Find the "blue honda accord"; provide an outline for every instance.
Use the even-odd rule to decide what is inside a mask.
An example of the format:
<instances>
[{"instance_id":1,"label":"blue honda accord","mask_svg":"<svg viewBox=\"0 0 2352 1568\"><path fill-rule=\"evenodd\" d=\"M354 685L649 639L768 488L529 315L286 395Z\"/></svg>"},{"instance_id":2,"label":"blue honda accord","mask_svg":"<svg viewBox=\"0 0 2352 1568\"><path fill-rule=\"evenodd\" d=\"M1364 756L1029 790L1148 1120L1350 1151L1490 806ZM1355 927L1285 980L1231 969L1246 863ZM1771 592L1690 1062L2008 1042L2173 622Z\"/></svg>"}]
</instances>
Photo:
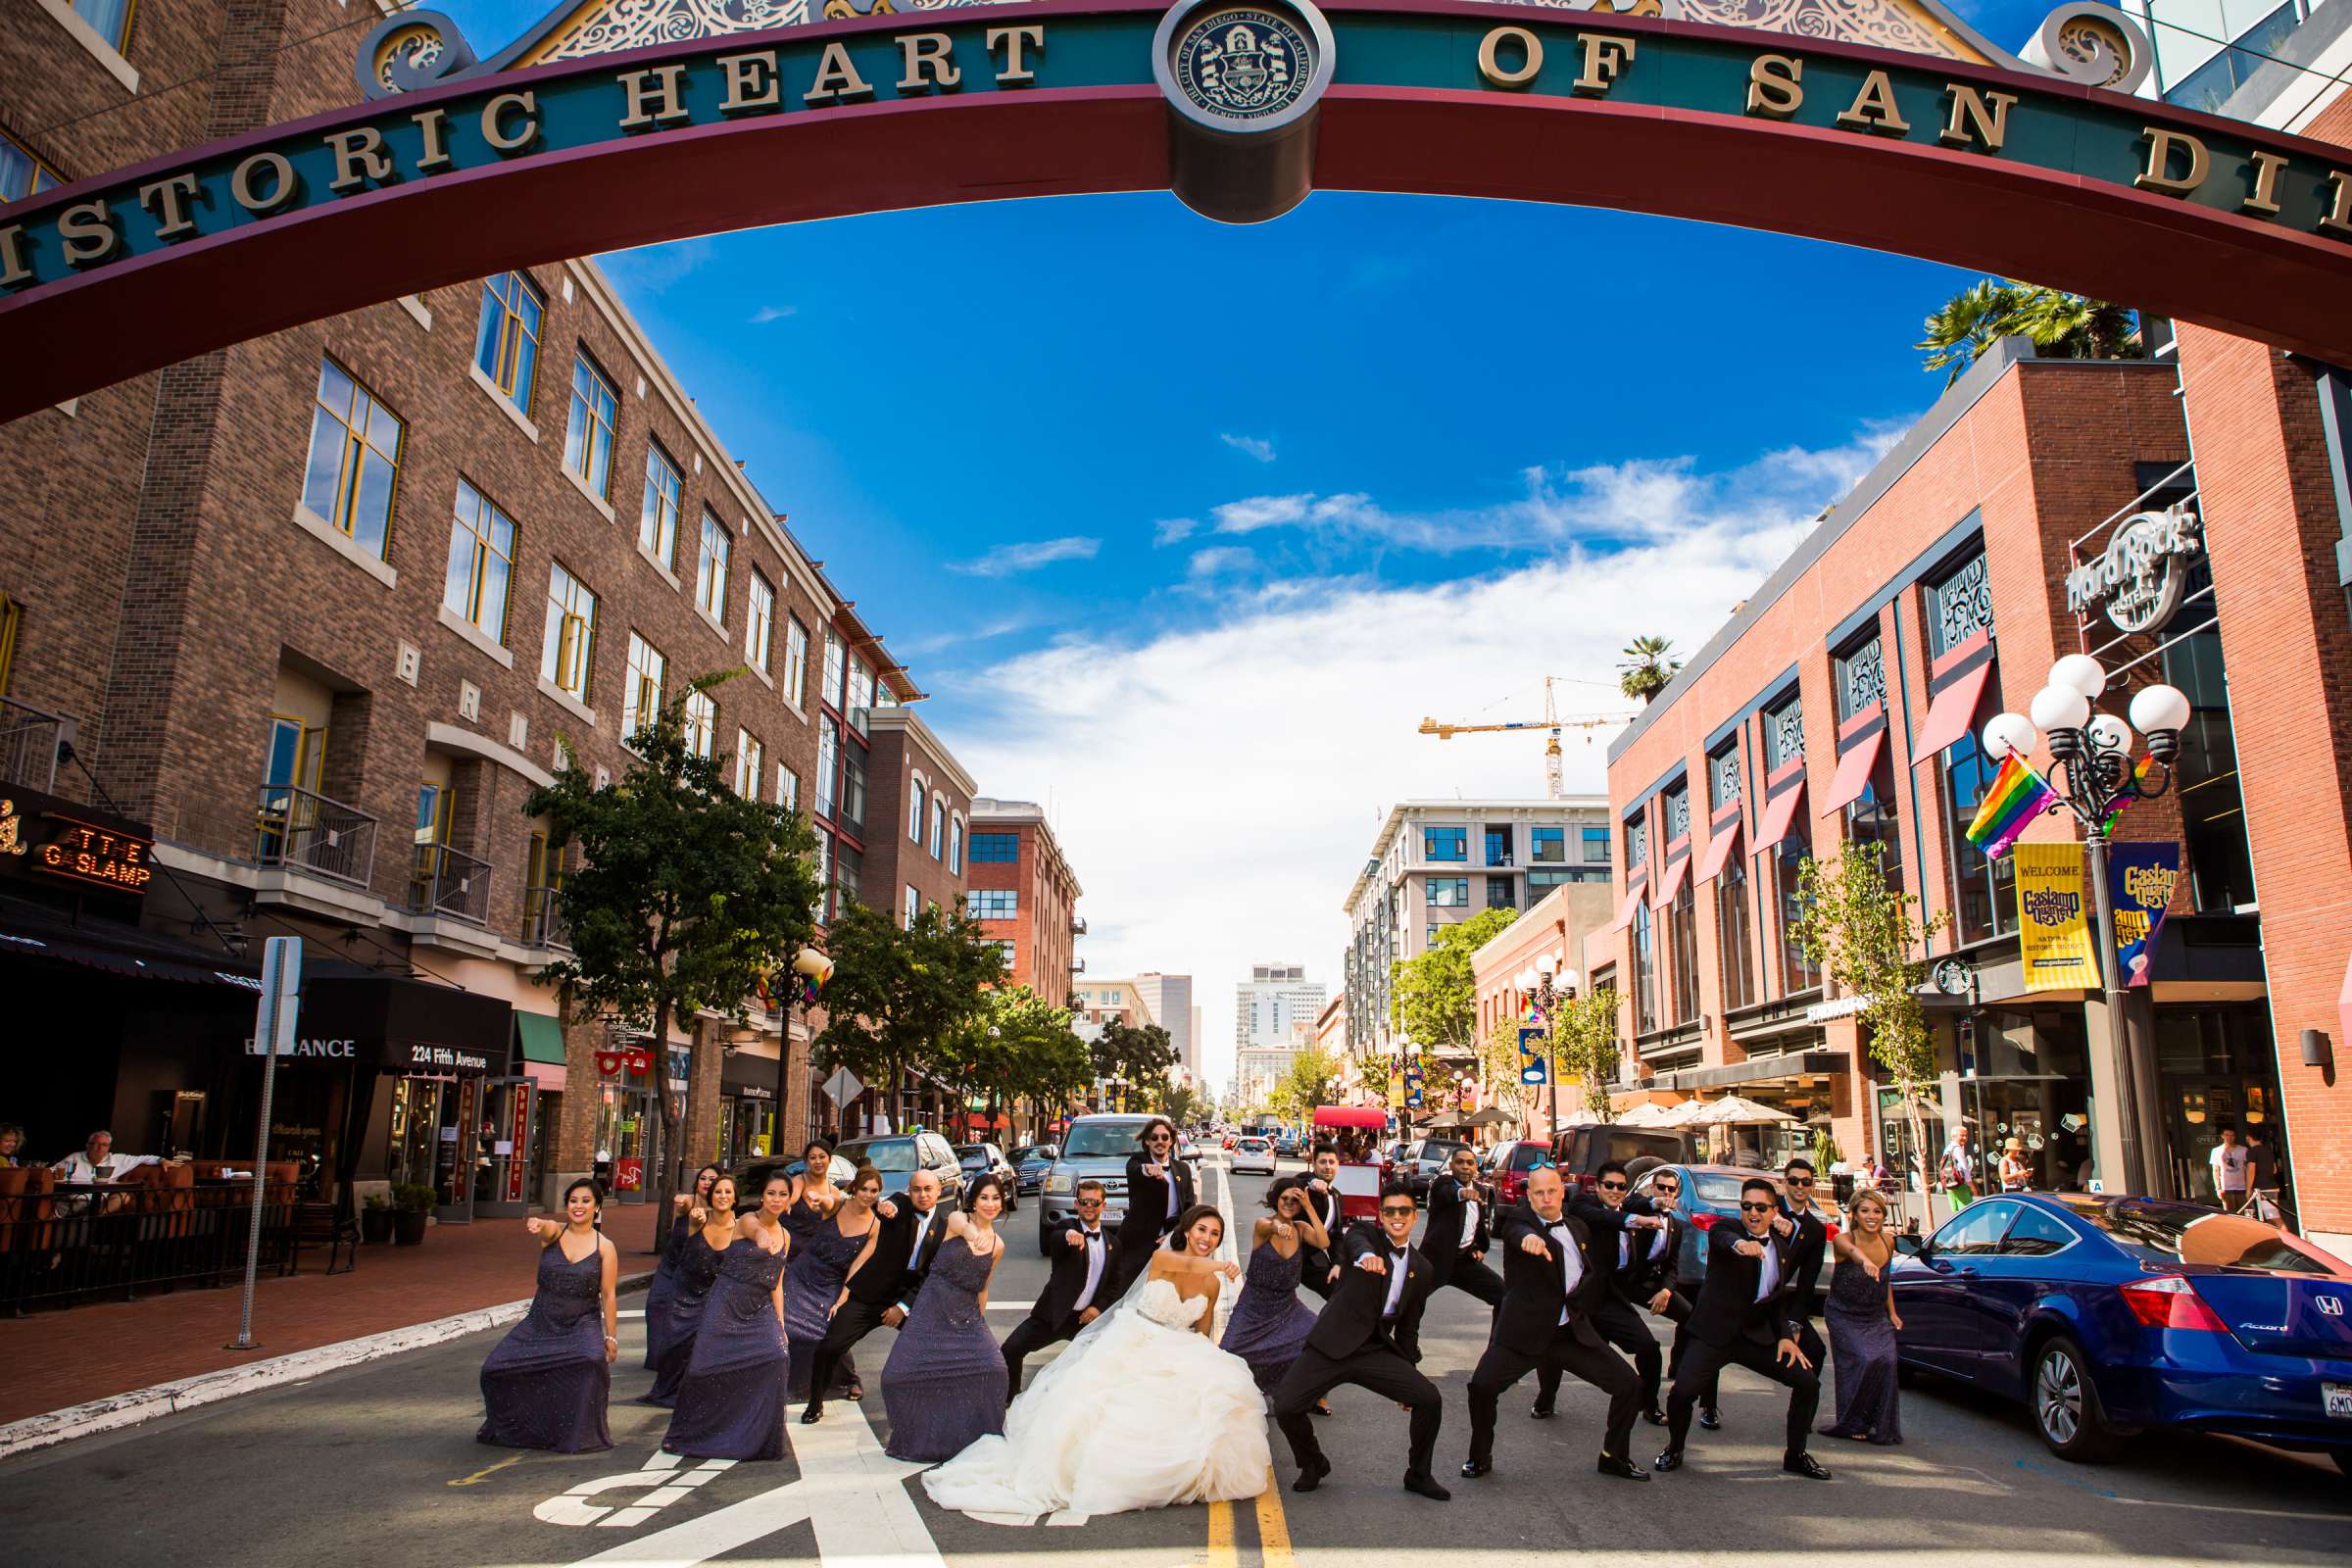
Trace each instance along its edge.
<instances>
[{"instance_id":1,"label":"blue honda accord","mask_svg":"<svg viewBox=\"0 0 2352 1568\"><path fill-rule=\"evenodd\" d=\"M1890 1271L1901 1365L1958 1378L2028 1404L2044 1443L2061 1457L2090 1462L2110 1455L2121 1439L2151 1428L2188 1428L2326 1453L2352 1474L2352 1268L2273 1225L2204 1206L2148 1200L2069 1194L2007 1195L1975 1202L1942 1225L1915 1256L1896 1257Z\"/></svg>"}]
</instances>

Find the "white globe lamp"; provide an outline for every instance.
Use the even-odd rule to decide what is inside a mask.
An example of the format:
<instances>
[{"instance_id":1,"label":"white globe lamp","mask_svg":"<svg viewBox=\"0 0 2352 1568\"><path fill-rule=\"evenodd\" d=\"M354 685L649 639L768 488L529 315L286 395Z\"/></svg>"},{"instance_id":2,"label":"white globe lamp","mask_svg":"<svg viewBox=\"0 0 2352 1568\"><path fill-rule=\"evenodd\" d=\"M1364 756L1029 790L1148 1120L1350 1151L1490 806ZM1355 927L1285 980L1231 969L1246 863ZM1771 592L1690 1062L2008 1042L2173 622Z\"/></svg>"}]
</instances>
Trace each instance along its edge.
<instances>
[{"instance_id":1,"label":"white globe lamp","mask_svg":"<svg viewBox=\"0 0 2352 1568\"><path fill-rule=\"evenodd\" d=\"M2097 660L2088 655L2077 653L2062 657L2051 666L2049 681L2052 686L2070 688L2079 692L2086 699L2096 699L2104 692L2107 682L2107 673Z\"/></svg>"}]
</instances>

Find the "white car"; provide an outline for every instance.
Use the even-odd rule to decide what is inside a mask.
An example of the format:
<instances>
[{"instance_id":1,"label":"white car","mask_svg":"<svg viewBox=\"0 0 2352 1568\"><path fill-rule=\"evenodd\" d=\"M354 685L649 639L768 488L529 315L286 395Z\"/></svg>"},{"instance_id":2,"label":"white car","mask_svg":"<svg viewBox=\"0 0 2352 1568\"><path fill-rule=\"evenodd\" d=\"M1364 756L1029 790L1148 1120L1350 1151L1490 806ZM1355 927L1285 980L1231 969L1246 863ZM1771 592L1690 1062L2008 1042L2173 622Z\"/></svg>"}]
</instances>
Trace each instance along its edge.
<instances>
[{"instance_id":1,"label":"white car","mask_svg":"<svg viewBox=\"0 0 2352 1568\"><path fill-rule=\"evenodd\" d=\"M1276 1157L1272 1142L1262 1137L1246 1137L1238 1140L1231 1157L1230 1168L1235 1175L1255 1171L1270 1176L1276 1174Z\"/></svg>"}]
</instances>

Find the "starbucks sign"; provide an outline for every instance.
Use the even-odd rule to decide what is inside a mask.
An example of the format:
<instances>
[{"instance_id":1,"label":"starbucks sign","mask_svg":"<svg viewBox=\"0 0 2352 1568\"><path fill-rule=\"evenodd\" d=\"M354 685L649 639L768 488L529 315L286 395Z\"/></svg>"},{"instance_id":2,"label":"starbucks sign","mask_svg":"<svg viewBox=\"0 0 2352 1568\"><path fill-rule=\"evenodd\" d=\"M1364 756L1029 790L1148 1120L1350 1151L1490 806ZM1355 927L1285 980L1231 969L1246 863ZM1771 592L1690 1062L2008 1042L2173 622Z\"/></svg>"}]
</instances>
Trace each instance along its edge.
<instances>
[{"instance_id":1,"label":"starbucks sign","mask_svg":"<svg viewBox=\"0 0 2352 1568\"><path fill-rule=\"evenodd\" d=\"M2069 610L2079 613L2103 606L2108 619L2126 633L2149 632L2164 626L2180 607L2195 558L2203 551L2200 519L2185 501L2160 511L2138 513L2114 528L2104 554L2072 569L2065 580Z\"/></svg>"}]
</instances>

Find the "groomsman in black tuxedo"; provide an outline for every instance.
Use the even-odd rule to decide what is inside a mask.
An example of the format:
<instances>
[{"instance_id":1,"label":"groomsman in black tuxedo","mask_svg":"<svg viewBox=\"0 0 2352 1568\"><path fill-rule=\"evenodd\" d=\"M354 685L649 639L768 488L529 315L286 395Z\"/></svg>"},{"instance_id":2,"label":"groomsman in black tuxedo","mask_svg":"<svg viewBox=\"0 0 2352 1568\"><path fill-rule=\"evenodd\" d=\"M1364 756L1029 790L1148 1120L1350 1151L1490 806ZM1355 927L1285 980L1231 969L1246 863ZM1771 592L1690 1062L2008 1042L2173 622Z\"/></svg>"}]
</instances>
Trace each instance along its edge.
<instances>
[{"instance_id":1,"label":"groomsman in black tuxedo","mask_svg":"<svg viewBox=\"0 0 2352 1568\"><path fill-rule=\"evenodd\" d=\"M1114 1276L1118 1237L1102 1225L1106 1190L1102 1182L1090 1179L1078 1183L1074 1196L1079 1222L1049 1238L1051 1277L1032 1309L1002 1346L1008 1373L1008 1401L1019 1395L1025 1356L1050 1345L1070 1340L1113 1301L1107 1287Z\"/></svg>"},{"instance_id":2,"label":"groomsman in black tuxedo","mask_svg":"<svg viewBox=\"0 0 2352 1568\"><path fill-rule=\"evenodd\" d=\"M1589 1226L1603 1245L1612 1289L1594 1312L1595 1326L1609 1344L1632 1356L1644 1388L1643 1414L1654 1425L1666 1424L1659 1400L1665 1359L1655 1335L1642 1316L1642 1309L1666 1314L1676 1300L1671 1286L1676 1273L1682 1228L1670 1210L1660 1213L1646 1199L1630 1196L1631 1179L1622 1161L1605 1161L1595 1174L1596 1197L1579 1196L1569 1211Z\"/></svg>"},{"instance_id":3,"label":"groomsman in black tuxedo","mask_svg":"<svg viewBox=\"0 0 2352 1568\"><path fill-rule=\"evenodd\" d=\"M1332 1470L1307 1417L1316 1400L1343 1383L1359 1386L1405 1405L1410 1412L1408 1467L1403 1480L1404 1489L1441 1501L1451 1496L1431 1472L1443 1409L1440 1390L1416 1368L1422 1356L1417 1333L1427 1301L1436 1285L1431 1264L1408 1245L1419 1206L1401 1183L1390 1182L1381 1196L1378 1228L1359 1227L1338 1245L1344 1260L1342 1280L1319 1315L1298 1356L1269 1401L1274 1421L1289 1442L1299 1472L1291 1490L1311 1493Z\"/></svg>"},{"instance_id":4,"label":"groomsman in black tuxedo","mask_svg":"<svg viewBox=\"0 0 2352 1568\"><path fill-rule=\"evenodd\" d=\"M1501 1394L1534 1368L1572 1373L1605 1393L1610 1400L1598 1469L1602 1474L1638 1481L1649 1479L1630 1458L1631 1432L1640 1406L1641 1379L1604 1342L1595 1318L1612 1295L1608 1244L1563 1207L1564 1183L1556 1167L1544 1166L1531 1172L1526 1202L1505 1211L1499 1226L1504 1251L1505 1291L1497 1311L1494 1336L1470 1379L1471 1450L1460 1472L1470 1479L1490 1474L1496 1408Z\"/></svg>"},{"instance_id":5,"label":"groomsman in black tuxedo","mask_svg":"<svg viewBox=\"0 0 2352 1568\"><path fill-rule=\"evenodd\" d=\"M1817 1367L1826 1360L1826 1348L1811 1320L1817 1286L1829 1247L1827 1215L1815 1200L1817 1175L1811 1161L1797 1156L1784 1166L1782 1209L1774 1222L1775 1232L1783 1237L1791 1251L1792 1314L1800 1326L1799 1346Z\"/></svg>"},{"instance_id":6,"label":"groomsman in black tuxedo","mask_svg":"<svg viewBox=\"0 0 2352 1568\"><path fill-rule=\"evenodd\" d=\"M1680 1469L1693 1403L1724 1365L1740 1365L1790 1389L1783 1466L1786 1472L1816 1480L1830 1480L1830 1472L1806 1451L1820 1392L1815 1363L1799 1346L1802 1327L1793 1301L1795 1253L1774 1223L1782 1217L1777 1190L1769 1179L1757 1176L1742 1184L1739 1225L1718 1224L1709 1232L1707 1272L1688 1325L1692 1339L1667 1403L1669 1442L1653 1463L1659 1472Z\"/></svg>"},{"instance_id":7,"label":"groomsman in black tuxedo","mask_svg":"<svg viewBox=\"0 0 2352 1568\"><path fill-rule=\"evenodd\" d=\"M1149 1264L1152 1252L1173 1228L1177 1216L1196 1203L1194 1176L1186 1162L1177 1157L1175 1130L1169 1121L1155 1117L1146 1125L1139 1140L1139 1152L1128 1159L1126 1168L1127 1209L1118 1229L1116 1287L1109 1299L1116 1300Z\"/></svg>"},{"instance_id":8,"label":"groomsman in black tuxedo","mask_svg":"<svg viewBox=\"0 0 2352 1568\"><path fill-rule=\"evenodd\" d=\"M1328 1301L1340 1278L1341 1261L1338 1255L1343 1232L1343 1202L1338 1188L1340 1157L1336 1147L1328 1143L1317 1145L1312 1153L1312 1174L1303 1191L1305 1200L1332 1244L1331 1249L1307 1249L1302 1262L1301 1284Z\"/></svg>"},{"instance_id":9,"label":"groomsman in black tuxedo","mask_svg":"<svg viewBox=\"0 0 2352 1568\"><path fill-rule=\"evenodd\" d=\"M1491 1203L1477 1181L1477 1158L1468 1148L1454 1151L1446 1172L1431 1182L1428 1198L1428 1221L1420 1250L1432 1267L1440 1288L1452 1285L1492 1307L1503 1300L1504 1283L1484 1261L1491 1243Z\"/></svg>"},{"instance_id":10,"label":"groomsman in black tuxedo","mask_svg":"<svg viewBox=\"0 0 2352 1568\"><path fill-rule=\"evenodd\" d=\"M810 1397L800 1420L807 1425L822 1420L822 1393L831 1387L841 1357L877 1327L903 1324L944 1239L950 1215L938 1207L940 1181L932 1170L916 1170L910 1177L906 1201L886 1200L877 1207L879 1230L873 1251L854 1267L845 1284L849 1295L837 1310L811 1360Z\"/></svg>"}]
</instances>

